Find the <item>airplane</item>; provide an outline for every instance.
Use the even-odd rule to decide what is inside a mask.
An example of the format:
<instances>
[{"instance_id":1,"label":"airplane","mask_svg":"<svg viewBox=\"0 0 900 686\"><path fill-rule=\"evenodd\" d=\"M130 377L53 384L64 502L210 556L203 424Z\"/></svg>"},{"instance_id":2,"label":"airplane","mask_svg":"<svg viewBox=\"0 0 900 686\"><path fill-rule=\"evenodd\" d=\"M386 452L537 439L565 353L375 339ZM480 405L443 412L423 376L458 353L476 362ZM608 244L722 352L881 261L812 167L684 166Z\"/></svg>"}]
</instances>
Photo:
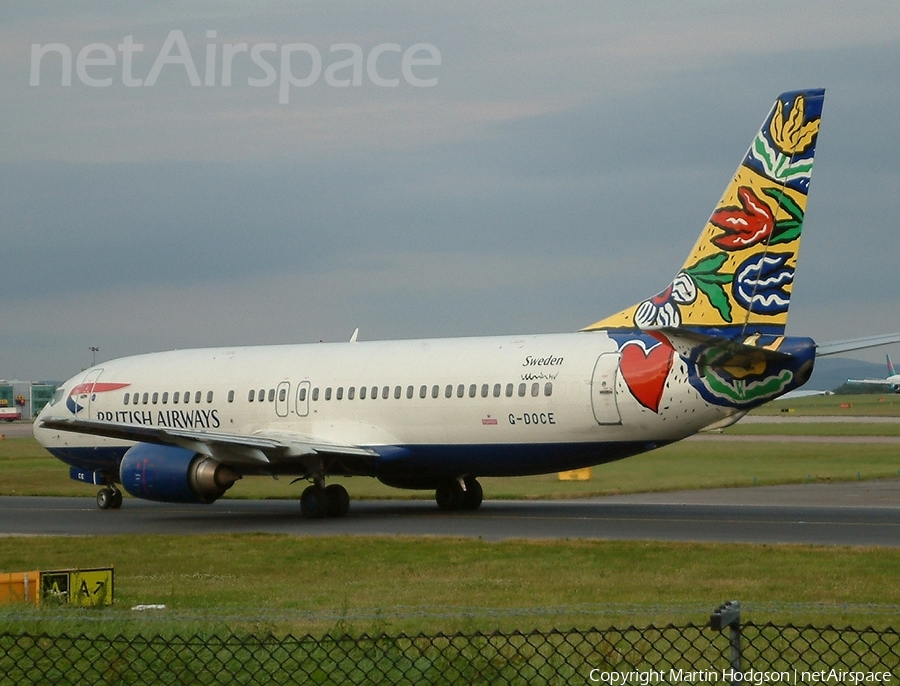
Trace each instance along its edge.
<instances>
[{"instance_id":1,"label":"airplane","mask_svg":"<svg viewBox=\"0 0 900 686\"><path fill-rule=\"evenodd\" d=\"M900 393L900 374L896 373L889 355L886 355L888 375L885 379L848 379L847 383L862 384L885 386L889 388L892 393Z\"/></svg>"},{"instance_id":2,"label":"airplane","mask_svg":"<svg viewBox=\"0 0 900 686\"><path fill-rule=\"evenodd\" d=\"M335 476L367 476L399 489L434 489L437 506L445 511L476 510L483 501L482 477L507 477L551 473L602 464L662 447L701 431L734 423L749 410L802 386L811 374L816 357L899 341L900 332L821 345L809 338L786 336L785 330L825 90L811 89L780 94L680 271L663 291L578 331L554 334L363 342L354 334L349 342L179 350L126 357L94 365L65 382L37 418L33 435L55 456L70 466L70 478L100 486L96 501L103 510L122 506L122 489L134 497L165 502L212 503L239 479L257 474L311 482L300 494L299 511L308 518L345 516L351 503L345 487L325 480Z\"/></svg>"}]
</instances>

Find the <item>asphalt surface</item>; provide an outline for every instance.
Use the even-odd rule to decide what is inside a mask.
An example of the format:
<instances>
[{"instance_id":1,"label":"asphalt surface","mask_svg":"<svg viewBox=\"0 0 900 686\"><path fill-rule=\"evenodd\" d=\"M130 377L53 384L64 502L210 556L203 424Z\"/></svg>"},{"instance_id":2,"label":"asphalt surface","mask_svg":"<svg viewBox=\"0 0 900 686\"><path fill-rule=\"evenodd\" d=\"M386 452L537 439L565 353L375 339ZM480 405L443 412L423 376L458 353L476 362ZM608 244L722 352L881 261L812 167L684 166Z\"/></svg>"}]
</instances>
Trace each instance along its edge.
<instances>
[{"instance_id":1,"label":"asphalt surface","mask_svg":"<svg viewBox=\"0 0 900 686\"><path fill-rule=\"evenodd\" d=\"M259 501L223 500L208 506L163 504L127 498L121 510L100 511L92 498L0 497L0 535L68 535L241 533L260 532L300 535L379 535L480 537L487 540L584 538L589 539L781 543L900 547L900 478L874 481L719 489L625 495L587 499L552 501L486 501L477 512L443 513L431 501L354 501L346 518L335 520L304 520L300 515L298 501ZM784 440L789 437L711 435L698 436L691 440ZM14 423L0 427L0 433L10 437L31 435L30 423ZM815 442L824 438L797 436L790 440ZM873 437L845 437L854 442L873 442ZM895 443L900 437L881 437Z\"/></svg>"},{"instance_id":2,"label":"asphalt surface","mask_svg":"<svg viewBox=\"0 0 900 686\"><path fill-rule=\"evenodd\" d=\"M33 435L33 426L31 422L0 422L0 436L12 438L25 437L29 437Z\"/></svg>"},{"instance_id":3,"label":"asphalt surface","mask_svg":"<svg viewBox=\"0 0 900 686\"><path fill-rule=\"evenodd\" d=\"M429 501L355 501L344 519L306 520L300 516L298 501L220 501L209 506L162 504L127 498L121 510L100 511L92 498L0 497L0 535L73 535L240 533L260 532L314 536L331 535L446 536L482 538L486 540L583 538L588 539L778 543L798 543L827 545L900 546L900 478L882 481L693 491L557 501L486 501L477 512L443 513Z\"/></svg>"}]
</instances>

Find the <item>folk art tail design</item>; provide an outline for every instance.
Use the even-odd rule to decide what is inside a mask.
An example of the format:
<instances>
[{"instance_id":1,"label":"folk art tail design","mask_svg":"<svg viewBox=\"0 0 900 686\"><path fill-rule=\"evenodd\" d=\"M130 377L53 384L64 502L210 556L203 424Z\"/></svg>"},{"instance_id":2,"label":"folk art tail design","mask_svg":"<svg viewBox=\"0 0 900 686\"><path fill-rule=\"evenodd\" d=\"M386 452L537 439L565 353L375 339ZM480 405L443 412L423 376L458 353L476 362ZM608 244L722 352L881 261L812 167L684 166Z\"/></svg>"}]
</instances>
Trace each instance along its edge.
<instances>
[{"instance_id":1,"label":"folk art tail design","mask_svg":"<svg viewBox=\"0 0 900 686\"><path fill-rule=\"evenodd\" d=\"M733 339L753 335L782 336L785 329L824 96L824 88L782 93L777 99L680 271L666 289L654 296L583 329L587 331L598 330L680 328Z\"/></svg>"}]
</instances>

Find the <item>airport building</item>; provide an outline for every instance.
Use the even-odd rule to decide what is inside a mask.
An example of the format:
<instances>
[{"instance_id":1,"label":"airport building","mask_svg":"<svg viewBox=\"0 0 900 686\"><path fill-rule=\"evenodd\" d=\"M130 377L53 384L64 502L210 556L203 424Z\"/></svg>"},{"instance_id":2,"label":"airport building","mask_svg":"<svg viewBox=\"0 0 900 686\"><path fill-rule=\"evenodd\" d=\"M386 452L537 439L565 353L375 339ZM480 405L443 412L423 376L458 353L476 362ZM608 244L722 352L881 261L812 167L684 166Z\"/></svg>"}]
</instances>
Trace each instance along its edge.
<instances>
[{"instance_id":1,"label":"airport building","mask_svg":"<svg viewBox=\"0 0 900 686\"><path fill-rule=\"evenodd\" d=\"M51 383L36 383L24 381L12 381L0 380L0 420L13 421L17 419L32 420L50 400L57 386Z\"/></svg>"}]
</instances>

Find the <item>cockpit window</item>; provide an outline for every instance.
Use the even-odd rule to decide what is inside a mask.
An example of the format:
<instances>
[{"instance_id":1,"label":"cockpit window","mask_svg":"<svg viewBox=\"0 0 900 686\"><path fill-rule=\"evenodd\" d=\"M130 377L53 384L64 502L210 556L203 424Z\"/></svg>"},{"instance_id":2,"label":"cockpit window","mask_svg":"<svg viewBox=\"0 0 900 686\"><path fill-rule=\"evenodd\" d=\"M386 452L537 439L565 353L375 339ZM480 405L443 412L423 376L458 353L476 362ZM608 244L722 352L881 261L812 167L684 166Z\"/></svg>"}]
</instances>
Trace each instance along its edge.
<instances>
[{"instance_id":1,"label":"cockpit window","mask_svg":"<svg viewBox=\"0 0 900 686\"><path fill-rule=\"evenodd\" d=\"M50 406L52 406L59 402L63 397L65 389L59 386L54 392L48 404Z\"/></svg>"}]
</instances>

